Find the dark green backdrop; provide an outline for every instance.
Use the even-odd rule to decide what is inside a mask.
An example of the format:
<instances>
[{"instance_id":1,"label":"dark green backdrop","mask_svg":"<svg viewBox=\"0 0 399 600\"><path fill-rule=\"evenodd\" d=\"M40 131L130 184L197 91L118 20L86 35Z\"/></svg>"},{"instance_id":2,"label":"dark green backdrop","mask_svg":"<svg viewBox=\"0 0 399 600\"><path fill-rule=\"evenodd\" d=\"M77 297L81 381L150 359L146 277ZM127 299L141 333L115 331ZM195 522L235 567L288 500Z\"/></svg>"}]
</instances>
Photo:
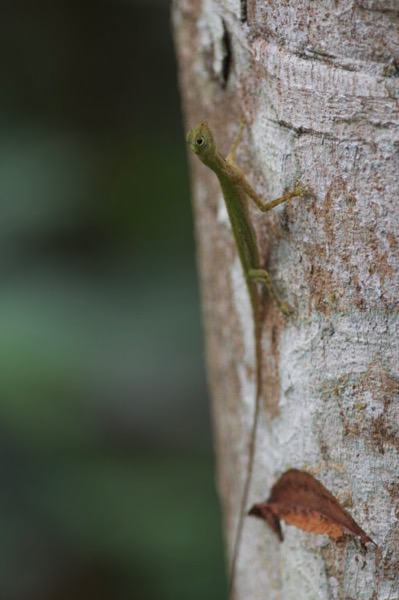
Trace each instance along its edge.
<instances>
[{"instance_id":1,"label":"dark green backdrop","mask_svg":"<svg viewBox=\"0 0 399 600\"><path fill-rule=\"evenodd\" d=\"M167 2L160 0L34 0L11 0L0 3L0 196L1 200L0 389L0 552L0 596L1 600L126 599L149 600L199 600L225 597L220 517L215 491L207 393L204 378L186 159Z\"/></svg>"}]
</instances>

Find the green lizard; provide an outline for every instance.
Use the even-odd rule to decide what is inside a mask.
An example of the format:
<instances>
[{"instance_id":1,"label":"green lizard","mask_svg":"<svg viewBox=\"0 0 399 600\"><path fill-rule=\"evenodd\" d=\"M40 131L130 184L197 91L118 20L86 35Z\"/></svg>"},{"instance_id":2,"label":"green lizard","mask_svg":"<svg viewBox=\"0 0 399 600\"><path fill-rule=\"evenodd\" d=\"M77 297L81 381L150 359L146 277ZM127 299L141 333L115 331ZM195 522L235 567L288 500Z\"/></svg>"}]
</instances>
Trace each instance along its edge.
<instances>
[{"instance_id":1,"label":"green lizard","mask_svg":"<svg viewBox=\"0 0 399 600\"><path fill-rule=\"evenodd\" d=\"M235 155L243 133L244 123L241 124L238 134L226 159L217 150L212 132L207 122L202 122L188 132L187 141L192 150L204 164L214 171L219 180L226 205L249 294L253 312L256 361L256 396L253 422L249 441L247 474L245 479L238 526L234 545L229 582L229 597L232 594L245 513L254 464L257 425L261 401L261 372L262 364L260 298L256 286L257 281L265 284L270 294L283 314L288 315L292 312L289 306L278 297L267 271L261 268L255 232L249 217L247 197L253 200L261 211L265 212L295 196L303 196L303 191L298 187L273 201L264 203L252 187L241 170L235 163Z\"/></svg>"}]
</instances>

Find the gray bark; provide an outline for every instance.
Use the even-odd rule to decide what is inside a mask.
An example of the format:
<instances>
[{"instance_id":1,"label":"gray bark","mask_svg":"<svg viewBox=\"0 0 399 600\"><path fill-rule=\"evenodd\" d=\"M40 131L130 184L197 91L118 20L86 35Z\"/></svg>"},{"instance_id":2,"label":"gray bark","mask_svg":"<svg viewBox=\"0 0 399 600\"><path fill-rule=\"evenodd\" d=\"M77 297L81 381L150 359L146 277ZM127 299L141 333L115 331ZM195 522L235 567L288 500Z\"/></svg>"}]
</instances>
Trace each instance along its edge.
<instances>
[{"instance_id":1,"label":"gray bark","mask_svg":"<svg viewBox=\"0 0 399 600\"><path fill-rule=\"evenodd\" d=\"M394 0L256 1L174 0L173 19L186 128L206 118L213 127L220 149L226 153L243 115L248 125L237 160L264 200L279 196L297 180L315 195L288 203L265 215L250 207L262 256L282 297L296 308L296 317L286 322L270 302L265 303L263 330L263 405L258 431L254 473L248 506L266 499L275 480L290 467L311 471L338 499L379 546L363 556L351 539L337 544L326 538L283 525L285 540L281 544L262 521L248 517L245 522L236 583L236 600L394 599L399 597L399 349L398 301L399 145L399 3ZM253 326L250 305L216 177L194 157L190 157L195 223L218 471L218 487L224 512L227 554L231 558L248 458L248 441L255 398Z\"/></svg>"}]
</instances>

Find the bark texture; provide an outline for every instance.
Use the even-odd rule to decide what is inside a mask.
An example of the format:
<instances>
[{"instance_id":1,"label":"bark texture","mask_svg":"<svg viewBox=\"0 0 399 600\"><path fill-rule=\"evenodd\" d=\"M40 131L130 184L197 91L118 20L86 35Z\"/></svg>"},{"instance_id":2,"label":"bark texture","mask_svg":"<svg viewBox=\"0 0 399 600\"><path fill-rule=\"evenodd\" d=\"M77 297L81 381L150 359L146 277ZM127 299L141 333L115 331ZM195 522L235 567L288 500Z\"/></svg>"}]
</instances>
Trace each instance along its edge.
<instances>
[{"instance_id":1,"label":"bark texture","mask_svg":"<svg viewBox=\"0 0 399 600\"><path fill-rule=\"evenodd\" d=\"M315 196L286 204L263 216L251 207L261 255L282 297L296 308L296 317L286 322L266 298L263 323L264 391L253 478L248 506L266 499L274 482L289 467L310 471L332 492L379 547L363 556L352 540L336 543L283 524L285 541L281 544L260 520L246 518L236 580L236 600L399 599L399 287L398 283L399 173L399 5L397 0L267 0L175 0L172 11L185 118L187 128L206 118L213 127L220 149L226 153L243 115L249 124L237 160L264 199L274 199L299 179ZM194 212L218 469L218 486L224 511L227 553L231 558L248 458L248 440L255 399L253 326L249 300L216 177L191 156Z\"/></svg>"}]
</instances>

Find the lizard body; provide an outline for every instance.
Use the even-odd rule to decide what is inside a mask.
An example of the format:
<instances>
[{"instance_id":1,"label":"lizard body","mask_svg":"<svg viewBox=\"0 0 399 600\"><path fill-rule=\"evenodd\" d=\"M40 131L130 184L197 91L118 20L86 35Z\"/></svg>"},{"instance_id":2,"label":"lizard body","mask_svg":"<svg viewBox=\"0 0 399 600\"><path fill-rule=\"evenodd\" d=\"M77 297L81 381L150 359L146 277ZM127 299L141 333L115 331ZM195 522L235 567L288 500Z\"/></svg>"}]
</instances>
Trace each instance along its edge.
<instances>
[{"instance_id":1,"label":"lizard body","mask_svg":"<svg viewBox=\"0 0 399 600\"><path fill-rule=\"evenodd\" d=\"M292 312L288 305L279 299L267 271L261 268L255 231L250 220L247 198L251 198L258 206L263 213L293 197L303 195L302 189L296 188L273 201L264 203L251 186L240 168L234 163L236 151L242 136L243 122L227 158L223 157L217 149L211 129L206 122L202 122L188 132L187 141L190 147L200 160L214 172L218 178L221 187L250 298L253 313L256 363L256 396L254 413L249 441L247 474L245 478L240 509L239 521L233 549L229 582L229 598L232 595L246 506L251 482L255 455L257 426L260 409L262 388L262 360L260 299L256 286L257 281L265 284L278 307L286 316Z\"/></svg>"}]
</instances>

